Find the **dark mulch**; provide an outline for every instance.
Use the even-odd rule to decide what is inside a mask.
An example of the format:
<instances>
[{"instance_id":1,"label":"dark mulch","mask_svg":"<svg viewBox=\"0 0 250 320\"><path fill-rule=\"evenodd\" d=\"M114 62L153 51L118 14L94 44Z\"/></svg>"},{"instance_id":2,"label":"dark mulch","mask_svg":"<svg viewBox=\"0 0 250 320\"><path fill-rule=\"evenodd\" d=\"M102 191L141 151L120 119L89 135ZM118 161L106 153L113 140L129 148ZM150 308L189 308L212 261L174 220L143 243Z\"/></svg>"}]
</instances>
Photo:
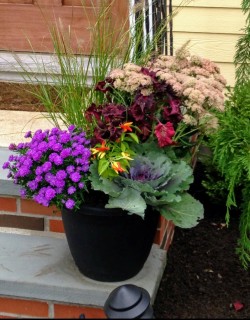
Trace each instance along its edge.
<instances>
[{"instance_id":1,"label":"dark mulch","mask_svg":"<svg viewBox=\"0 0 250 320\"><path fill-rule=\"evenodd\" d=\"M239 234L238 228L239 216L238 211L232 212L229 228L225 227L225 206L214 204L205 196L200 184L200 177L196 181L192 188L193 194L205 204L205 218L193 229L182 229L176 228L172 245L169 250L167 263L153 308L156 318L169 319L250 319L250 275L249 271L244 270L235 251ZM0 82L0 110L12 110L35 111L41 110L39 103L33 96L27 93L25 85L11 85ZM237 312L233 304L238 301L243 304L243 308Z\"/></svg>"},{"instance_id":2,"label":"dark mulch","mask_svg":"<svg viewBox=\"0 0 250 320\"><path fill-rule=\"evenodd\" d=\"M35 112L46 111L40 102L35 96L35 95L31 93L31 85L24 83L14 83L0 82L0 110L24 111Z\"/></svg>"},{"instance_id":3,"label":"dark mulch","mask_svg":"<svg viewBox=\"0 0 250 320\"><path fill-rule=\"evenodd\" d=\"M155 317L165 319L250 319L250 272L243 268L235 251L239 234L239 217L240 213L236 210L231 213L231 219L228 229L225 225L225 208L223 204L213 204L210 199L205 196L199 183L193 187L193 193L204 203L205 209L205 217L197 226L191 229L182 229L176 228L172 245L169 250L167 264L154 305ZM237 304L233 305L239 301L244 307L240 310L236 311Z\"/></svg>"}]
</instances>

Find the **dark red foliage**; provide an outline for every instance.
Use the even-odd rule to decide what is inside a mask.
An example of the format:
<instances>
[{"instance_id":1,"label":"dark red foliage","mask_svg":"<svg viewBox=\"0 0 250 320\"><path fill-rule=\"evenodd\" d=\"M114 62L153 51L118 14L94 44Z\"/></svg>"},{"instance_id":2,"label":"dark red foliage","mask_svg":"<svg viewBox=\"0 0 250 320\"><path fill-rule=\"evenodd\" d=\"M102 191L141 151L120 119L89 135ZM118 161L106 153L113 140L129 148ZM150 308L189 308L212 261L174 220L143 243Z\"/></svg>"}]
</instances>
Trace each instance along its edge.
<instances>
[{"instance_id":1,"label":"dark red foliage","mask_svg":"<svg viewBox=\"0 0 250 320\"><path fill-rule=\"evenodd\" d=\"M150 76L153 84L153 92L148 95L143 95L140 88L129 101L127 105L121 105L116 99L115 95L111 94L115 92L112 79L108 77L103 81L98 82L96 86L96 90L101 92L106 96L108 103L99 106L92 104L87 110L85 114L88 121L95 121L97 126L94 131L94 136L92 140L92 145L105 139L113 141L120 137L122 131L119 126L123 123L128 122L132 122L132 124L141 130L136 132L141 141L146 141L151 134L155 134L155 136L158 140L159 146L163 147L172 143L172 139L174 132L174 125L181 121L182 117L180 107L181 102L175 95L171 87L156 77L156 73L147 68L142 67L141 72L145 75ZM153 129L156 123L160 123L155 131ZM124 93L124 97L129 93Z\"/></svg>"}]
</instances>

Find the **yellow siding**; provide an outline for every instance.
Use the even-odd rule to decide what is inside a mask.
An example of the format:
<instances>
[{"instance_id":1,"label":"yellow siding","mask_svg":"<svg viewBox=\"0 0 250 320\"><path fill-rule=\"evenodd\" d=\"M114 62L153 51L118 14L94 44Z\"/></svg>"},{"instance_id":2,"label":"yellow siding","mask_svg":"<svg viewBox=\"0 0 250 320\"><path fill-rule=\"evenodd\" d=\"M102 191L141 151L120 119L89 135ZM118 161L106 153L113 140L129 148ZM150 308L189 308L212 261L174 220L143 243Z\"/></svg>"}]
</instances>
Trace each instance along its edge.
<instances>
[{"instance_id":1,"label":"yellow siding","mask_svg":"<svg viewBox=\"0 0 250 320\"><path fill-rule=\"evenodd\" d=\"M215 34L194 33L175 32L174 37L174 44L175 48L177 48L187 41L188 38L192 40L189 46L191 51L198 52L200 56L203 56L211 60L216 60L216 62L225 62L230 63L233 61L235 49L235 44L240 35Z\"/></svg>"},{"instance_id":2,"label":"yellow siding","mask_svg":"<svg viewBox=\"0 0 250 320\"><path fill-rule=\"evenodd\" d=\"M172 0L172 2L173 6L177 6L181 5L198 7L207 7L214 8L212 7L231 8L241 8L241 1L243 0L189 0Z\"/></svg>"},{"instance_id":3,"label":"yellow siding","mask_svg":"<svg viewBox=\"0 0 250 320\"><path fill-rule=\"evenodd\" d=\"M175 31L195 32L210 33L222 33L239 34L240 30L244 25L245 20L243 19L243 15L241 9L223 8L204 8L186 7L179 11L177 15L174 18L173 22Z\"/></svg>"},{"instance_id":4,"label":"yellow siding","mask_svg":"<svg viewBox=\"0 0 250 320\"><path fill-rule=\"evenodd\" d=\"M235 70L233 62L235 51L235 47L237 40L242 33L242 29L245 25L245 17L241 9L241 0L192 0L189 4L183 5L177 15L173 18L174 44L174 49L178 48L187 41L190 40L189 48L191 53L205 57L219 64L222 73L230 86L234 85ZM173 4L177 6L185 1L182 0L173 0Z\"/></svg>"}]
</instances>

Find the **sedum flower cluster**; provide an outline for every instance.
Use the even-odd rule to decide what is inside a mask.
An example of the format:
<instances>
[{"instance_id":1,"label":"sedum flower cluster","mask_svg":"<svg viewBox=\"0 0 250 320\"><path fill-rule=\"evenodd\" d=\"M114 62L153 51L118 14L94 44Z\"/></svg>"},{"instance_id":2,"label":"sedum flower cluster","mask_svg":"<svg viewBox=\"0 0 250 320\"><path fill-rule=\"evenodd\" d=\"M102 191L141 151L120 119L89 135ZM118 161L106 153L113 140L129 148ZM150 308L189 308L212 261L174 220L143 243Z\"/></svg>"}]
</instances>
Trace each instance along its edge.
<instances>
[{"instance_id":1,"label":"sedum flower cluster","mask_svg":"<svg viewBox=\"0 0 250 320\"><path fill-rule=\"evenodd\" d=\"M205 130L213 129L217 127L217 118L210 111L214 109L220 111L224 111L224 91L226 84L225 78L221 75L219 67L213 62L207 59L192 54L184 47L177 50L175 56L160 55L156 58L152 60L143 68L132 63L125 64L123 68L112 70L109 76L109 81L115 89L134 96L135 97L139 93L144 97L150 97L158 101L158 103L164 103L159 95L159 87L165 86L166 92L178 99L181 112L183 117L182 121L188 125L195 127L206 124Z\"/></svg>"},{"instance_id":2,"label":"sedum flower cluster","mask_svg":"<svg viewBox=\"0 0 250 320\"><path fill-rule=\"evenodd\" d=\"M76 129L73 124L66 130L61 130L56 127L50 130L37 130L33 135L30 131L26 133L25 137L31 139L31 142L21 143L17 145L12 144L9 148L17 153L17 155L9 155L9 161L4 163L3 168L9 169L8 178L12 178L15 183L21 185L21 196L31 198L43 206L55 205L59 208L65 207L69 209L77 208L83 200L83 189L86 189L91 153L89 144L91 142L86 138L86 134L82 130Z\"/></svg>"}]
</instances>

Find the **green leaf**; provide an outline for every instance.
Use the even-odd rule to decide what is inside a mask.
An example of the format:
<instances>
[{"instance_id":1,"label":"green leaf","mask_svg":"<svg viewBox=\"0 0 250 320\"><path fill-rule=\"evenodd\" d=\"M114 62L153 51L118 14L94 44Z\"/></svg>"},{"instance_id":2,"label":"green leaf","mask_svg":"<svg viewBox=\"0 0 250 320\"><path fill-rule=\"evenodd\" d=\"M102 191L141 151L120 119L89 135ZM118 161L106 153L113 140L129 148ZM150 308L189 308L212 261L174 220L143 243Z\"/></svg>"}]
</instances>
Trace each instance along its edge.
<instances>
[{"instance_id":1,"label":"green leaf","mask_svg":"<svg viewBox=\"0 0 250 320\"><path fill-rule=\"evenodd\" d=\"M91 173L89 177L91 182L91 188L95 190L99 190L102 191L107 194L113 196L118 196L122 190L122 188L117 184L111 180L104 178L99 176L97 168L97 162L94 162L90 167L90 171Z\"/></svg>"},{"instance_id":2,"label":"green leaf","mask_svg":"<svg viewBox=\"0 0 250 320\"><path fill-rule=\"evenodd\" d=\"M183 161L179 162L181 163L175 164L174 164L172 169L173 175L171 179L169 181L166 186L166 190L170 193L176 193L177 191L181 191L188 190L190 185L193 181L193 172L192 168Z\"/></svg>"},{"instance_id":3,"label":"green leaf","mask_svg":"<svg viewBox=\"0 0 250 320\"><path fill-rule=\"evenodd\" d=\"M125 188L122 192L119 197L114 198L110 198L108 204L104 207L109 208L120 208L126 211L130 214L136 214L142 217L143 218L147 206L145 201L140 194L140 192L132 189Z\"/></svg>"},{"instance_id":4,"label":"green leaf","mask_svg":"<svg viewBox=\"0 0 250 320\"><path fill-rule=\"evenodd\" d=\"M126 151L126 145L123 143L121 143L121 151L124 152Z\"/></svg>"},{"instance_id":5,"label":"green leaf","mask_svg":"<svg viewBox=\"0 0 250 320\"><path fill-rule=\"evenodd\" d=\"M158 195L160 194L154 193L155 194L151 196L145 195L145 200L148 205L155 206L160 206L167 205L174 202L180 202L182 199L181 195L175 194L169 193L171 194L161 193L161 196Z\"/></svg>"},{"instance_id":6,"label":"green leaf","mask_svg":"<svg viewBox=\"0 0 250 320\"><path fill-rule=\"evenodd\" d=\"M197 200L193 198L190 194L187 193L182 196L182 200L179 202L172 203L168 205L160 207L160 212L166 219L171 220L172 220L175 225L182 228L190 228L194 227L198 224L200 219L203 219L204 213L204 209L202 204Z\"/></svg>"},{"instance_id":7,"label":"green leaf","mask_svg":"<svg viewBox=\"0 0 250 320\"><path fill-rule=\"evenodd\" d=\"M98 165L98 171L99 175L101 175L106 171L109 166L109 161L105 159L100 159Z\"/></svg>"},{"instance_id":8,"label":"green leaf","mask_svg":"<svg viewBox=\"0 0 250 320\"><path fill-rule=\"evenodd\" d=\"M140 143L139 142L138 136L134 133L128 133L128 134L136 143Z\"/></svg>"}]
</instances>

